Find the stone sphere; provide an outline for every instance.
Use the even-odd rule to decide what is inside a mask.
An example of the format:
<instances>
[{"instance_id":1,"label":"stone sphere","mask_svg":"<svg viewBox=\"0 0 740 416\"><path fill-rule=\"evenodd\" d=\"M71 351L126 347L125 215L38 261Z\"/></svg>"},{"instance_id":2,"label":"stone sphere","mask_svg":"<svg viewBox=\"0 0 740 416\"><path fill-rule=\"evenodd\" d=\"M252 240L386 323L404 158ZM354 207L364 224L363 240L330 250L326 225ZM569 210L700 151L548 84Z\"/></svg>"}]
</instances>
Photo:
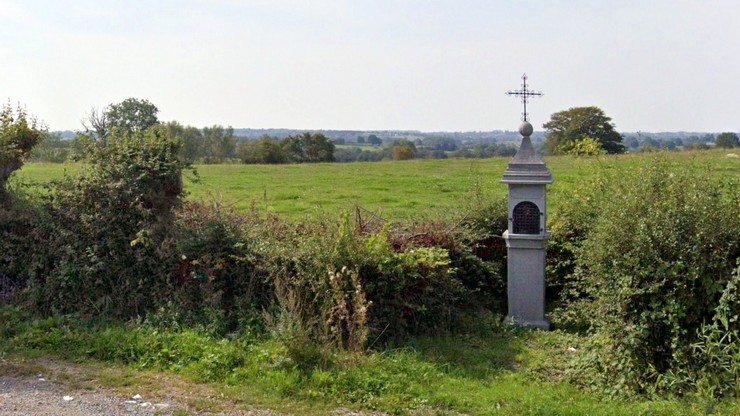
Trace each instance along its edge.
<instances>
[{"instance_id":1,"label":"stone sphere","mask_svg":"<svg viewBox=\"0 0 740 416\"><path fill-rule=\"evenodd\" d=\"M519 133L523 136L530 136L533 132L533 127L529 122L525 121L523 122L522 122L518 129Z\"/></svg>"}]
</instances>

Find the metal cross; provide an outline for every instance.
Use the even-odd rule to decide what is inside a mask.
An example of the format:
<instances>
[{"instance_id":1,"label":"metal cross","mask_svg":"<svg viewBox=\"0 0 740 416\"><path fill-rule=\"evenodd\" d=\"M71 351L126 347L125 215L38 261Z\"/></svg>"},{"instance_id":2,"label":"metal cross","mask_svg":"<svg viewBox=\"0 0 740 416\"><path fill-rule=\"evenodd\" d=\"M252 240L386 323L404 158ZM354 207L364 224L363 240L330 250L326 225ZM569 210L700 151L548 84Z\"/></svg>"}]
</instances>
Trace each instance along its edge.
<instances>
[{"instance_id":1,"label":"metal cross","mask_svg":"<svg viewBox=\"0 0 740 416\"><path fill-rule=\"evenodd\" d=\"M527 81L527 76L525 73L522 77L523 82L522 85L522 89L518 90L511 90L506 92L507 95L514 96L520 96L524 106L523 121L528 121L527 104L529 97L539 97L544 95L542 92L528 90Z\"/></svg>"}]
</instances>

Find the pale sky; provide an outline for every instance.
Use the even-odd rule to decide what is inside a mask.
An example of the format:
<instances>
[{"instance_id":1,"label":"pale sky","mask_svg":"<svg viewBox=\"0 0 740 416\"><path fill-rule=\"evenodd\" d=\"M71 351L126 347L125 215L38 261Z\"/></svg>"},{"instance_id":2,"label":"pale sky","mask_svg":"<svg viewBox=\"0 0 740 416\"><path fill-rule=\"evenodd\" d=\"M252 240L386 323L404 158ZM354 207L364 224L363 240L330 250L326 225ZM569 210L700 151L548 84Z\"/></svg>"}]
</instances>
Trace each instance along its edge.
<instances>
[{"instance_id":1,"label":"pale sky","mask_svg":"<svg viewBox=\"0 0 740 416\"><path fill-rule=\"evenodd\" d=\"M198 127L216 124L247 128L346 129L354 130L409 129L428 131L516 130L520 120L521 103L504 92L520 87L522 73L527 73L531 87L546 94L530 102L530 119L538 131L551 114L574 106L600 106L613 120L619 131L740 131L740 0L679 0L608 1L604 0L454 0L357 0L353 1L233 0L88 1L0 0L0 100L23 104L53 130L80 130L80 121L89 110L132 97L148 99L160 109L160 118Z\"/></svg>"}]
</instances>

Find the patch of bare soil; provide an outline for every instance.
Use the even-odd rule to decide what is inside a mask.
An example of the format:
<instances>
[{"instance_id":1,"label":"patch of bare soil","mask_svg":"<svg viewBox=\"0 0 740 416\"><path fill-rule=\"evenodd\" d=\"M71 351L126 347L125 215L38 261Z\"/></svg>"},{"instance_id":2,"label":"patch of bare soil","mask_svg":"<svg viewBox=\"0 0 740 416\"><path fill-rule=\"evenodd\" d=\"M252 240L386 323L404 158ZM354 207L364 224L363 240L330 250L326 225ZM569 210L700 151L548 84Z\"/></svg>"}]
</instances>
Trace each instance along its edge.
<instances>
[{"instance_id":1,"label":"patch of bare soil","mask_svg":"<svg viewBox=\"0 0 740 416\"><path fill-rule=\"evenodd\" d=\"M139 372L124 368L106 367L98 364L72 363L46 358L31 359L15 358L0 358L0 416L12 416L31 415L37 416L142 415L186 415L213 414L275 416L279 414L268 410L247 409L222 398L215 388L186 381L177 377L153 372Z\"/></svg>"}]
</instances>

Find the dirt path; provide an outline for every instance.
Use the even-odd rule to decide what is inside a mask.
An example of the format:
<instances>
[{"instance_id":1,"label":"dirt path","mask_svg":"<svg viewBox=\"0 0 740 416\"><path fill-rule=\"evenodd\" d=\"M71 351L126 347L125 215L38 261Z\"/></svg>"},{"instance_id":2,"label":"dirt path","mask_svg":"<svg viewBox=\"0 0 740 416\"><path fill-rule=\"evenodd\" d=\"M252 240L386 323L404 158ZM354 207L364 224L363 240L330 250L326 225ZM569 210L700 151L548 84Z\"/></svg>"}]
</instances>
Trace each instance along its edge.
<instances>
[{"instance_id":1,"label":"dirt path","mask_svg":"<svg viewBox=\"0 0 740 416\"><path fill-rule=\"evenodd\" d=\"M178 410L170 402L154 403L143 400L131 400L106 392L73 389L47 381L42 377L0 377L0 416L36 415L41 416L133 415L170 414Z\"/></svg>"},{"instance_id":2,"label":"dirt path","mask_svg":"<svg viewBox=\"0 0 740 416\"><path fill-rule=\"evenodd\" d=\"M267 416L279 416L275 412L264 410L246 410L224 400L217 399L218 395L213 388L185 381L175 377L156 373L136 372L123 368L114 368L93 364L71 363L45 358L36 359L0 358L0 416L12 416L31 415L35 416L148 415L188 415L215 414Z\"/></svg>"}]
</instances>

